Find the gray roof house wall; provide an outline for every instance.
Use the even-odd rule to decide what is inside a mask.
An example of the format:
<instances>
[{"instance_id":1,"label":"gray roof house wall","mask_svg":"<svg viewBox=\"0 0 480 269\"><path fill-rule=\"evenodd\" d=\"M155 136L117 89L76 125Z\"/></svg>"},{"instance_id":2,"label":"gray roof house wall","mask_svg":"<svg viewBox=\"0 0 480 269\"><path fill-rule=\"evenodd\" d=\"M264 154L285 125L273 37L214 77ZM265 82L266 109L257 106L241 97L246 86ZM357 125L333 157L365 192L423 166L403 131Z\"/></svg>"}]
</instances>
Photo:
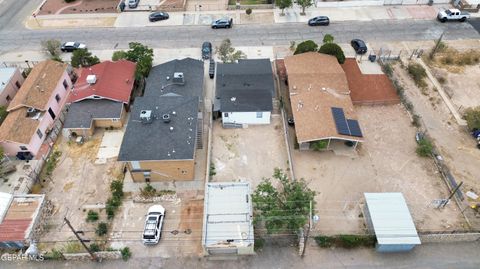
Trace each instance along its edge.
<instances>
[{"instance_id":1,"label":"gray roof house wall","mask_svg":"<svg viewBox=\"0 0 480 269\"><path fill-rule=\"evenodd\" d=\"M215 111L230 112L247 112L272 111L272 99L275 94L272 66L269 59L246 59L241 60L237 63L221 64L217 64L216 85L216 98L214 108Z\"/></svg>"},{"instance_id":2,"label":"gray roof house wall","mask_svg":"<svg viewBox=\"0 0 480 269\"><path fill-rule=\"evenodd\" d=\"M190 97L174 96L168 97L152 96L136 97L131 113L127 127L121 146L118 161L137 161L160 160L189 160L194 159L196 143L197 125L199 97ZM142 123L140 116L142 110L149 110L152 114L150 123ZM170 116L170 122L166 123L163 121L162 116L167 114Z\"/></svg>"}]
</instances>

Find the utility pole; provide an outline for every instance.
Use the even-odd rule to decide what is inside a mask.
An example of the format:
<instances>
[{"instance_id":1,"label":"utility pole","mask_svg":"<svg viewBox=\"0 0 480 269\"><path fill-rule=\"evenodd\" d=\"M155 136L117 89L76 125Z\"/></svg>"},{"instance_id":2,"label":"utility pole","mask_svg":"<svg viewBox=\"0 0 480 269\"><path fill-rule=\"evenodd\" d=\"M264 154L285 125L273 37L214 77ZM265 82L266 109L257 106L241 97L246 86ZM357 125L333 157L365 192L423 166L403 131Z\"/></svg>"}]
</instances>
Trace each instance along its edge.
<instances>
[{"instance_id":1,"label":"utility pole","mask_svg":"<svg viewBox=\"0 0 480 269\"><path fill-rule=\"evenodd\" d=\"M452 198L462 185L463 183L463 181L459 183L453 191L452 191L450 195L441 206L443 208L445 207Z\"/></svg>"},{"instance_id":2,"label":"utility pole","mask_svg":"<svg viewBox=\"0 0 480 269\"><path fill-rule=\"evenodd\" d=\"M74 229L69 221L65 216L64 219L64 220L67 225L68 225L71 230L75 235L80 242L90 255L93 261L98 261L97 257L94 254L86 245L83 240L82 240L78 234L78 232Z\"/></svg>"},{"instance_id":3,"label":"utility pole","mask_svg":"<svg viewBox=\"0 0 480 269\"><path fill-rule=\"evenodd\" d=\"M306 232L304 236L304 244L301 256L303 259L305 252L305 250L307 246L307 242L312 225L312 201L310 201L309 206L309 218L308 227Z\"/></svg>"},{"instance_id":4,"label":"utility pole","mask_svg":"<svg viewBox=\"0 0 480 269\"><path fill-rule=\"evenodd\" d=\"M443 32L440 37L437 41L435 46L430 55L430 59L433 59L441 43L445 32Z\"/></svg>"}]
</instances>

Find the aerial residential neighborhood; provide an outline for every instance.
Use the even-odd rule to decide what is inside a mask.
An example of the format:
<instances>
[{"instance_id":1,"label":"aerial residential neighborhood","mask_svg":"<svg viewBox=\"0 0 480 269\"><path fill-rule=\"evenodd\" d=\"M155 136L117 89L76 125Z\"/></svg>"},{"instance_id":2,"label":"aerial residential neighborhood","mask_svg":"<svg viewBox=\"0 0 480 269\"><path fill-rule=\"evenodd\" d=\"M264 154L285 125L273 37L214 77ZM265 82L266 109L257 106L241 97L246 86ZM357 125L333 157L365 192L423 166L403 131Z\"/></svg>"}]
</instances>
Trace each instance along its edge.
<instances>
[{"instance_id":1,"label":"aerial residential neighborhood","mask_svg":"<svg viewBox=\"0 0 480 269\"><path fill-rule=\"evenodd\" d=\"M0 0L0 268L457 268L480 268L480 38L480 3L475 0L400 0L297 0Z\"/></svg>"}]
</instances>

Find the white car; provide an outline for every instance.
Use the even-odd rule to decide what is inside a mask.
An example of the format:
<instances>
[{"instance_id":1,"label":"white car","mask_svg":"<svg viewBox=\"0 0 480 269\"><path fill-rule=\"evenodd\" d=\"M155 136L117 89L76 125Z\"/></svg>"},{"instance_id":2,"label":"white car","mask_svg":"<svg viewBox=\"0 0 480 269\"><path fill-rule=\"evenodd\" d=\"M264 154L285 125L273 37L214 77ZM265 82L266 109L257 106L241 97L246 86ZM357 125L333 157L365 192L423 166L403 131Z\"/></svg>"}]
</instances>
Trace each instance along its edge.
<instances>
[{"instance_id":1,"label":"white car","mask_svg":"<svg viewBox=\"0 0 480 269\"><path fill-rule=\"evenodd\" d=\"M165 214L165 208L160 205L154 205L149 208L145 223L145 226L142 239L144 244L147 245L157 244L161 237L161 232L164 218Z\"/></svg>"}]
</instances>

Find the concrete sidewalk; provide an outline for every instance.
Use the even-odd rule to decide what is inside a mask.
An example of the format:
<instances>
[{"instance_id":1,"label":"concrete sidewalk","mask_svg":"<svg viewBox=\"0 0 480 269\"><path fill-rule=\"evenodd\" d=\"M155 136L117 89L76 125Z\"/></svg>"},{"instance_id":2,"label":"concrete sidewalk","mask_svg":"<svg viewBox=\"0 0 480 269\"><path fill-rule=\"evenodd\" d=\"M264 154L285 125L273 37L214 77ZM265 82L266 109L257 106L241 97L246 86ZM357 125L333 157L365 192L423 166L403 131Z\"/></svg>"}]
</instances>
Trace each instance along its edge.
<instances>
[{"instance_id":1,"label":"concrete sidewalk","mask_svg":"<svg viewBox=\"0 0 480 269\"><path fill-rule=\"evenodd\" d=\"M148 27L153 26L210 25L213 20L223 17L232 17L234 20L234 24L260 24L283 23L303 23L307 22L309 18L320 15L324 15L329 16L332 23L343 21L400 20L434 20L439 9L444 9L450 6L446 4L432 6L422 5L406 6L402 5L396 6L376 6L354 7L311 7L306 10L306 15L300 15L301 11L299 7L290 8L285 10L285 14L281 16L281 9L276 9L258 10L254 9L252 15L246 15L244 10L222 11L184 12L171 12L169 20L154 22L148 22L148 16L149 12L126 12L114 14L77 14L38 16L35 18L29 17L26 22L26 27L32 29L72 28L87 27ZM472 14L472 17L480 16L480 14Z\"/></svg>"}]
</instances>

